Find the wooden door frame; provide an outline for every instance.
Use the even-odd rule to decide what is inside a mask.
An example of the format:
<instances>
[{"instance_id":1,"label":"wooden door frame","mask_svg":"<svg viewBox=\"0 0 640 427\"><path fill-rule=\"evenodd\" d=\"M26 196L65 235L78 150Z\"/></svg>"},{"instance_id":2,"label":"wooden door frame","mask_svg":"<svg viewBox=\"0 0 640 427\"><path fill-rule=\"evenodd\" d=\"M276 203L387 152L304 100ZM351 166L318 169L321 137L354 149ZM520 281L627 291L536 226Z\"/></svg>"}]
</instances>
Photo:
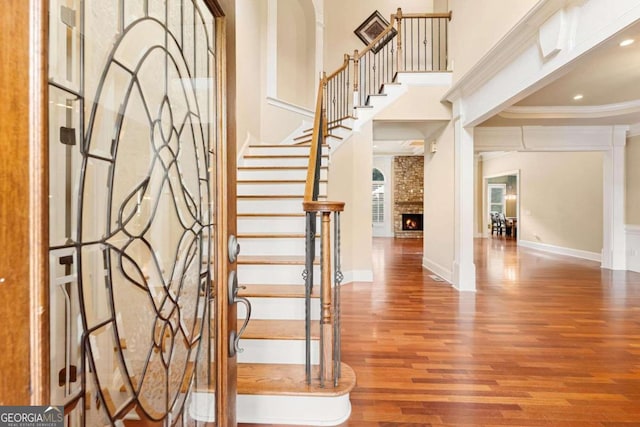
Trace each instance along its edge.
<instances>
[{"instance_id":1,"label":"wooden door frame","mask_svg":"<svg viewBox=\"0 0 640 427\"><path fill-rule=\"evenodd\" d=\"M48 216L47 135L48 99L46 70L48 13L48 0L9 0L3 3L3 12L0 16L0 41L2 45L0 57L0 80L4 89L0 94L0 161L3 166L0 171L0 195L3 203L0 209L0 245L5 256L0 257L0 316L3 320L3 330L0 334L0 346L12 349L5 352L0 361L0 370L3 374L0 389L0 405L39 405L48 403L49 373L48 248Z\"/></svg>"},{"instance_id":2,"label":"wooden door frame","mask_svg":"<svg viewBox=\"0 0 640 427\"><path fill-rule=\"evenodd\" d=\"M0 41L3 47L0 56L0 81L7 90L0 91L0 133L4 136L0 142L0 192L3 202L0 211L0 244L9 256L0 257L0 316L5 319L0 338L0 345L11 349L0 359L0 369L3 373L0 389L0 405L46 405L50 403L49 364L50 359L48 249L49 231L48 208L48 91L47 86L48 42L48 0L6 0L0 19ZM228 334L230 324L235 328L236 308L227 304L227 274L230 268L226 244L229 235L236 233L236 180L235 81L226 77L235 75L235 3L231 0L213 0L206 0L216 15L217 41L220 54L216 56L219 81L219 127L222 133L218 135L216 198L218 225L218 282L216 288L217 312L216 321L216 360L220 362L217 371L217 425L222 426L235 426L236 358L228 358Z\"/></svg>"}]
</instances>

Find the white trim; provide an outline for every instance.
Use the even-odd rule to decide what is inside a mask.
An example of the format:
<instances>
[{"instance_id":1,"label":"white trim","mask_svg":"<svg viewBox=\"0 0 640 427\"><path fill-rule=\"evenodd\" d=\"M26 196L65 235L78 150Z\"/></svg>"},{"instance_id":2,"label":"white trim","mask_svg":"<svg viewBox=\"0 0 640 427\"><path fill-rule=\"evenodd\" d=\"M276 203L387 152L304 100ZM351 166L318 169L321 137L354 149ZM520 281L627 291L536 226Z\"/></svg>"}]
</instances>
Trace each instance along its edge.
<instances>
[{"instance_id":1,"label":"white trim","mask_svg":"<svg viewBox=\"0 0 640 427\"><path fill-rule=\"evenodd\" d=\"M558 246L549 244L541 243L525 240L520 240L517 245L519 246L555 254L590 260L593 261L601 262L603 256L599 253L576 249Z\"/></svg>"},{"instance_id":2,"label":"white trim","mask_svg":"<svg viewBox=\"0 0 640 427\"><path fill-rule=\"evenodd\" d=\"M403 72L401 71L397 73L396 82L412 86L450 86L452 82L452 72L448 71L442 72Z\"/></svg>"},{"instance_id":3,"label":"white trim","mask_svg":"<svg viewBox=\"0 0 640 427\"><path fill-rule=\"evenodd\" d=\"M631 101L601 105L585 106L514 106L507 108L498 114L501 117L512 119L527 119L572 118L599 118L630 114L640 112L640 99Z\"/></svg>"},{"instance_id":4,"label":"white trim","mask_svg":"<svg viewBox=\"0 0 640 427\"><path fill-rule=\"evenodd\" d=\"M423 257L422 262L422 267L430 271L444 279L447 283L452 284L452 271L425 257Z\"/></svg>"},{"instance_id":5,"label":"white trim","mask_svg":"<svg viewBox=\"0 0 640 427\"><path fill-rule=\"evenodd\" d=\"M626 225L625 226L625 232L629 235L640 236L640 225L634 225L628 224Z\"/></svg>"},{"instance_id":6,"label":"white trim","mask_svg":"<svg viewBox=\"0 0 640 427\"><path fill-rule=\"evenodd\" d=\"M599 151L609 151L613 145L615 132L619 130L621 126L520 126L518 127L481 127L475 128L474 141L474 149L479 152L486 151Z\"/></svg>"},{"instance_id":7,"label":"white trim","mask_svg":"<svg viewBox=\"0 0 640 427\"><path fill-rule=\"evenodd\" d=\"M637 124L630 125L630 126L627 133L627 138L631 138L633 137L640 136L640 123L635 123Z\"/></svg>"},{"instance_id":8,"label":"white trim","mask_svg":"<svg viewBox=\"0 0 640 427\"><path fill-rule=\"evenodd\" d=\"M269 96L267 96L267 103L270 105L281 108L285 110L300 114L306 117L313 118L314 116L314 112L307 108L300 106Z\"/></svg>"},{"instance_id":9,"label":"white trim","mask_svg":"<svg viewBox=\"0 0 640 427\"><path fill-rule=\"evenodd\" d=\"M373 270L350 270L348 271L343 271L343 277L342 285L353 282L373 282Z\"/></svg>"},{"instance_id":10,"label":"white trim","mask_svg":"<svg viewBox=\"0 0 640 427\"><path fill-rule=\"evenodd\" d=\"M479 155L482 159L482 161L484 161L496 159L504 157L509 155L513 153L512 152L504 151L491 151L489 152L483 152L479 153ZM476 131L479 129L477 127Z\"/></svg>"},{"instance_id":11,"label":"white trim","mask_svg":"<svg viewBox=\"0 0 640 427\"><path fill-rule=\"evenodd\" d=\"M614 2L606 0L540 0L522 20L517 24L445 94L443 99L452 102L463 97L466 107L464 127L475 126L545 86L573 68L576 60L640 19L640 4L635 0L618 0ZM538 35L545 21L563 8L566 12L568 36L559 52L545 59L540 52Z\"/></svg>"},{"instance_id":12,"label":"white trim","mask_svg":"<svg viewBox=\"0 0 640 427\"><path fill-rule=\"evenodd\" d=\"M640 273L640 225L631 225L627 224L625 227L626 253L626 266L627 270Z\"/></svg>"},{"instance_id":13,"label":"white trim","mask_svg":"<svg viewBox=\"0 0 640 427\"><path fill-rule=\"evenodd\" d=\"M625 189L626 185L625 172L625 155L626 133L628 126L613 126L612 147L604 153L603 160L603 233L602 268L617 270L626 270L626 238L624 225L625 221Z\"/></svg>"},{"instance_id":14,"label":"white trim","mask_svg":"<svg viewBox=\"0 0 640 427\"><path fill-rule=\"evenodd\" d=\"M242 423L279 424L288 424L318 426L335 426L347 421L351 413L351 406L348 393L338 396L300 396L278 395L250 395L238 394L237 399L237 422Z\"/></svg>"},{"instance_id":15,"label":"white trim","mask_svg":"<svg viewBox=\"0 0 640 427\"><path fill-rule=\"evenodd\" d=\"M467 93L473 92L489 80L500 70L515 59L528 45L531 41L537 39L538 29L555 13L563 7L564 0L547 0L540 1L470 69L445 93L442 100L452 102Z\"/></svg>"}]
</instances>

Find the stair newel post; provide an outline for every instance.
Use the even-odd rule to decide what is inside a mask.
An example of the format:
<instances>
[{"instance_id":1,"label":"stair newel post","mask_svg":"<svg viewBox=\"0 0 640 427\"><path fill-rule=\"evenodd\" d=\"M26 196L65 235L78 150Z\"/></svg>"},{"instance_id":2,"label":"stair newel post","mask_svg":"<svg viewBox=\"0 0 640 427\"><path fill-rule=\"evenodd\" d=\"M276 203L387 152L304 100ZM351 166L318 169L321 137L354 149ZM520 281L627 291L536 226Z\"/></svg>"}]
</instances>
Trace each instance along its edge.
<instances>
[{"instance_id":1,"label":"stair newel post","mask_svg":"<svg viewBox=\"0 0 640 427\"><path fill-rule=\"evenodd\" d=\"M404 70L402 58L403 57L402 52L403 48L402 43L402 11L399 7L396 14L397 28L397 38L396 36L397 44L397 71L399 72Z\"/></svg>"},{"instance_id":2,"label":"stair newel post","mask_svg":"<svg viewBox=\"0 0 640 427\"><path fill-rule=\"evenodd\" d=\"M334 341L333 332L333 323L334 319L332 311L331 263L330 234L331 236L330 221L330 211L321 211L321 323L321 349L320 372L320 382L323 387L327 381L331 382L333 378L333 345Z\"/></svg>"},{"instance_id":3,"label":"stair newel post","mask_svg":"<svg viewBox=\"0 0 640 427\"><path fill-rule=\"evenodd\" d=\"M336 210L334 221L334 387L337 387L341 374L341 304L340 289L343 277L340 260L340 212Z\"/></svg>"},{"instance_id":4,"label":"stair newel post","mask_svg":"<svg viewBox=\"0 0 640 427\"><path fill-rule=\"evenodd\" d=\"M359 58L359 54L358 50L354 50L353 58L354 62L353 71L353 104L352 102L353 108L353 116L356 117L356 111L355 107L358 105L359 93L359 79L360 75Z\"/></svg>"}]
</instances>

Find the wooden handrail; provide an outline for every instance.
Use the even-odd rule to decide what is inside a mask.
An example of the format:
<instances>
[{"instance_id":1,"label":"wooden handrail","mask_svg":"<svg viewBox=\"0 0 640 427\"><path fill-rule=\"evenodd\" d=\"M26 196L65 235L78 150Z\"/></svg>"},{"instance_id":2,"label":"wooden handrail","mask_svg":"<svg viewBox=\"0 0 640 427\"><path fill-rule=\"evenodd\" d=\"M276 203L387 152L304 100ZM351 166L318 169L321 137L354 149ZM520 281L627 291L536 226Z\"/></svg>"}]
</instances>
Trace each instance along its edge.
<instances>
[{"instance_id":1,"label":"wooden handrail","mask_svg":"<svg viewBox=\"0 0 640 427\"><path fill-rule=\"evenodd\" d=\"M332 73L327 76L327 81L330 80L346 69L349 63L350 59L349 55L348 54L344 54L344 60L343 65L336 70Z\"/></svg>"},{"instance_id":2,"label":"wooden handrail","mask_svg":"<svg viewBox=\"0 0 640 427\"><path fill-rule=\"evenodd\" d=\"M318 89L315 113L311 144L309 160L306 179L304 197L304 201L313 201L313 190L315 183L316 164L318 156L319 145L317 142L321 132L324 132L320 125L321 125L324 89L327 81L326 76L323 76L320 81Z\"/></svg>"}]
</instances>

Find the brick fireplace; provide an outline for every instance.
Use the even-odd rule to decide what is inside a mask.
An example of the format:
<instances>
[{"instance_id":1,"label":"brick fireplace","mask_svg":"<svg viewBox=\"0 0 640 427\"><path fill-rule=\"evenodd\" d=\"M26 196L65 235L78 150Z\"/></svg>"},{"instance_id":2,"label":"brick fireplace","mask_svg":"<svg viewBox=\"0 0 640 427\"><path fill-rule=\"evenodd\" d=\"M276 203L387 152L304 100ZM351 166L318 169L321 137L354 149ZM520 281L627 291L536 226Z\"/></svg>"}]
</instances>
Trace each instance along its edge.
<instances>
[{"instance_id":1,"label":"brick fireplace","mask_svg":"<svg viewBox=\"0 0 640 427\"><path fill-rule=\"evenodd\" d=\"M394 178L394 204L393 208L394 228L394 233L395 237L404 238L419 238L423 236L423 193L424 171L424 158L421 156L398 156L394 158L393 170Z\"/></svg>"}]
</instances>

